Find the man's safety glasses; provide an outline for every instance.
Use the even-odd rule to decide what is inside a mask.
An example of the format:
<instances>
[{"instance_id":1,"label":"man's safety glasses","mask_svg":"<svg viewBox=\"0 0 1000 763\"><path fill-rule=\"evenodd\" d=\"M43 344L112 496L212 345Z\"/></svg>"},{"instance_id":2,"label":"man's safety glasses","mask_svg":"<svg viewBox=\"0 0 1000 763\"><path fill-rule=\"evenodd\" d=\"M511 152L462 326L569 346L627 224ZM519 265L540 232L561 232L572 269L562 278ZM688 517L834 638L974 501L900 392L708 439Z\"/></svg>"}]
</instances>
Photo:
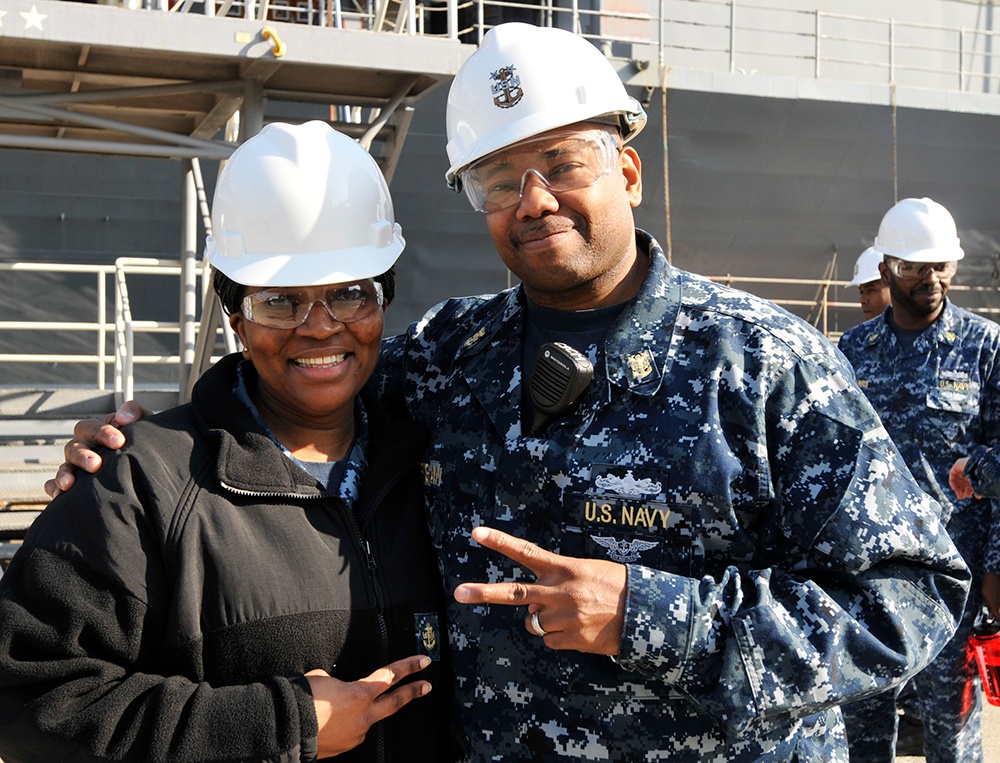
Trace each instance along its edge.
<instances>
[{"instance_id":1,"label":"man's safety glasses","mask_svg":"<svg viewBox=\"0 0 1000 763\"><path fill-rule=\"evenodd\" d=\"M914 281L924 279L932 270L941 278L951 278L957 271L957 261L951 261L936 263L911 262L891 257L885 256L884 261L891 273L897 278L904 281Z\"/></svg>"},{"instance_id":2,"label":"man's safety glasses","mask_svg":"<svg viewBox=\"0 0 1000 763\"><path fill-rule=\"evenodd\" d=\"M590 186L607 176L615 169L618 159L618 147L615 138L603 129L563 133L521 142L492 154L461 172L462 183L473 208L488 213L508 208L520 202L529 175L533 175L552 192L572 191Z\"/></svg>"},{"instance_id":3,"label":"man's safety glasses","mask_svg":"<svg viewBox=\"0 0 1000 763\"><path fill-rule=\"evenodd\" d=\"M302 325L307 319L314 305L320 302L331 318L342 323L358 321L373 315L383 304L383 291L381 283L369 280L345 287L311 287L270 289L248 295L242 300L242 313L246 319L258 324L274 328L291 329Z\"/></svg>"}]
</instances>

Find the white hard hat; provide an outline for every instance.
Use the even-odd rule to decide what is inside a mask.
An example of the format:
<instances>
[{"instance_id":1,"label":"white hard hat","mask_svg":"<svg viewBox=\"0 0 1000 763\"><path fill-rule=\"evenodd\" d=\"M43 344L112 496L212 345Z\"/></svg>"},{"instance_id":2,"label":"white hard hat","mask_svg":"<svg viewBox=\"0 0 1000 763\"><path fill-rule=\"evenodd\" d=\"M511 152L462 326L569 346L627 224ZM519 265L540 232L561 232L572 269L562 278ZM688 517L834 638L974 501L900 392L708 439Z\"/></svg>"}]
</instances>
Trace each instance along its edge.
<instances>
[{"instance_id":1,"label":"white hard hat","mask_svg":"<svg viewBox=\"0 0 1000 763\"><path fill-rule=\"evenodd\" d=\"M847 283L849 286L854 285L859 285L882 279L878 266L883 260L883 255L872 247L869 247L860 254L855 263L853 279Z\"/></svg>"},{"instance_id":2,"label":"white hard hat","mask_svg":"<svg viewBox=\"0 0 1000 763\"><path fill-rule=\"evenodd\" d=\"M502 148L557 128L605 117L619 125L625 142L636 136L646 123L646 115L640 103L628 94L614 67L597 47L583 38L565 30L512 22L499 25L487 32L478 50L461 66L450 88L447 106L447 148L450 166L445 179L455 191L461 190L460 170Z\"/></svg>"},{"instance_id":3,"label":"white hard hat","mask_svg":"<svg viewBox=\"0 0 1000 763\"><path fill-rule=\"evenodd\" d=\"M952 216L945 207L928 198L907 198L898 202L883 216L874 245L875 249L885 255L912 262L943 262L962 260L964 256L957 233L956 225Z\"/></svg>"},{"instance_id":4,"label":"white hard hat","mask_svg":"<svg viewBox=\"0 0 1000 763\"><path fill-rule=\"evenodd\" d=\"M405 246L400 226L396 224L387 184L375 161L357 142L317 120L297 125L270 123L261 132L241 145L227 161L217 183L212 210L213 234L207 237L207 261L235 282L247 286L305 286L344 282L373 277L389 270Z\"/></svg>"}]
</instances>

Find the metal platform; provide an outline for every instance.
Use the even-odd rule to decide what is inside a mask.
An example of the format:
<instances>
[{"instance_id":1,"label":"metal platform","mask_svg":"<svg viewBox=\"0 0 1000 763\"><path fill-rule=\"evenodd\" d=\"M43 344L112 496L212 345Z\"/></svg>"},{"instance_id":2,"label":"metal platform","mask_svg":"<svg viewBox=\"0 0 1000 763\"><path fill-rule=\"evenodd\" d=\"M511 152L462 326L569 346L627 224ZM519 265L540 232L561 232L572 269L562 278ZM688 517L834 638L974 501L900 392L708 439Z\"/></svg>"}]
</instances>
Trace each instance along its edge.
<instances>
[{"instance_id":1,"label":"metal platform","mask_svg":"<svg viewBox=\"0 0 1000 763\"><path fill-rule=\"evenodd\" d=\"M474 48L455 39L227 17L212 17L194 13L151 11L46 0L5 0L0 18L0 147L187 158L226 158L237 141L219 139L220 130L239 111L243 138L260 130L266 101L329 105L332 122L346 115L338 127L362 141L390 176L406 127L405 108L452 76Z\"/></svg>"}]
</instances>

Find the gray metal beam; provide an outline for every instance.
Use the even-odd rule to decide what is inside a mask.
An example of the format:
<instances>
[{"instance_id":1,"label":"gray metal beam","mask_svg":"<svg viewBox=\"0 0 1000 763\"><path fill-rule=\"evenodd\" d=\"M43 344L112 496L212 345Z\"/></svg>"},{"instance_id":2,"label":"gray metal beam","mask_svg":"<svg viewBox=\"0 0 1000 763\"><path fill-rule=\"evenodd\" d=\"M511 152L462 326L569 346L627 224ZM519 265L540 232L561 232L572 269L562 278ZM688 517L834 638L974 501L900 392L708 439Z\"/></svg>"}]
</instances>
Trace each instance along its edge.
<instances>
[{"instance_id":1,"label":"gray metal beam","mask_svg":"<svg viewBox=\"0 0 1000 763\"><path fill-rule=\"evenodd\" d=\"M145 138L167 145L174 145L197 149L207 152L214 152L222 146L221 142L200 139L116 120L44 105L25 102L21 99L0 96L0 106L5 108L37 115L56 122L65 122L114 131Z\"/></svg>"},{"instance_id":2,"label":"gray metal beam","mask_svg":"<svg viewBox=\"0 0 1000 763\"><path fill-rule=\"evenodd\" d=\"M44 0L4 0L3 38L108 47L129 51L137 56L147 53L161 55L166 51L194 58L218 57L222 59L274 59L271 43L260 35L264 22L224 17L208 18L200 14L128 11L116 7ZM365 30L340 29L293 24L280 24L280 35L285 47L281 62L381 71L409 72L437 79L452 77L473 48L454 40L416 36L378 34ZM39 21L40 28L21 23L22 13L44 18Z\"/></svg>"},{"instance_id":3,"label":"gray metal beam","mask_svg":"<svg viewBox=\"0 0 1000 763\"><path fill-rule=\"evenodd\" d=\"M158 97L196 93L235 94L242 93L243 87L242 79L215 81L195 81L177 84L114 88L63 93L30 93L16 96L19 102L36 105L101 103L123 99L150 97Z\"/></svg>"},{"instance_id":4,"label":"gray metal beam","mask_svg":"<svg viewBox=\"0 0 1000 763\"><path fill-rule=\"evenodd\" d=\"M163 145L124 143L101 140L81 140L52 137L48 138L44 137L0 134L0 147L5 148L59 151L78 153L131 156L143 156L157 158L196 158L222 160L228 158L235 149L235 145L219 143L214 149Z\"/></svg>"}]
</instances>

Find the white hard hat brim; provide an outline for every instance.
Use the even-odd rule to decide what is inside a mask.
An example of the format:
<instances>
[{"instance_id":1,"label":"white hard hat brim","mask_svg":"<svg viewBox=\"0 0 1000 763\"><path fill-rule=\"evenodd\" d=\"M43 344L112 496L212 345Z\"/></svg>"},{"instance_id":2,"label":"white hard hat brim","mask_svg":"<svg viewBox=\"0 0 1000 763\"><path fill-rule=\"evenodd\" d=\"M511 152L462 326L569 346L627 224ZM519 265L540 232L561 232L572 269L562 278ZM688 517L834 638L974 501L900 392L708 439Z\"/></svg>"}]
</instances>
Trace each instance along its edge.
<instances>
[{"instance_id":1,"label":"white hard hat brim","mask_svg":"<svg viewBox=\"0 0 1000 763\"><path fill-rule=\"evenodd\" d=\"M866 273L865 275L857 277L846 283L849 286L856 286L876 281L881 279L881 274L877 273L873 277L871 273Z\"/></svg>"},{"instance_id":2,"label":"white hard hat brim","mask_svg":"<svg viewBox=\"0 0 1000 763\"><path fill-rule=\"evenodd\" d=\"M965 255L963 249L957 245L953 248L946 248L948 249L937 248L907 251L903 252L881 252L885 255L909 262L924 263L934 263L963 260Z\"/></svg>"},{"instance_id":3,"label":"white hard hat brim","mask_svg":"<svg viewBox=\"0 0 1000 763\"><path fill-rule=\"evenodd\" d=\"M210 241L207 256L209 262L233 281L244 286L293 287L347 283L372 278L387 272L394 264L405 247L402 238L397 236L392 245L373 251L368 248L355 250L351 249L303 254L246 254L237 259L223 256Z\"/></svg>"}]
</instances>

